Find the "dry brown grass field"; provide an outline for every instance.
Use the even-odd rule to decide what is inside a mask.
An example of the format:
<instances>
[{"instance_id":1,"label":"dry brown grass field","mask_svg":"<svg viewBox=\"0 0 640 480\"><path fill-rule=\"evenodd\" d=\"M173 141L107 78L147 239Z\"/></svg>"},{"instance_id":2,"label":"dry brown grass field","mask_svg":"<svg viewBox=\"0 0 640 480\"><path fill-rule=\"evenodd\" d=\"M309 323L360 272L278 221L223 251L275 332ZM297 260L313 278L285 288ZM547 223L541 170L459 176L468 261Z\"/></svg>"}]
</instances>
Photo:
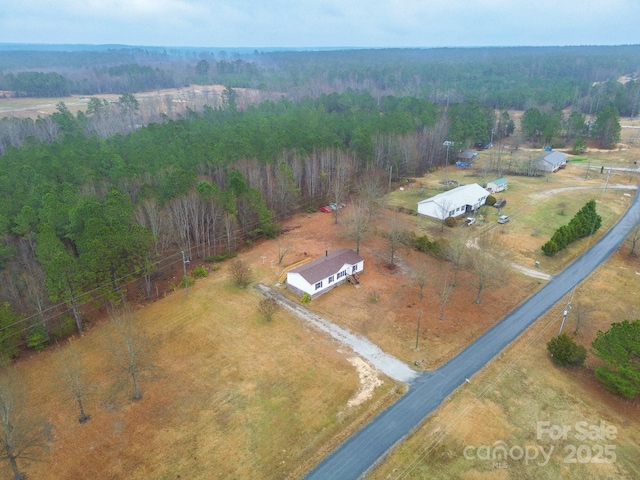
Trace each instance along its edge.
<instances>
[{"instance_id":1,"label":"dry brown grass field","mask_svg":"<svg viewBox=\"0 0 640 480\"><path fill-rule=\"evenodd\" d=\"M67 479L109 478L204 478L297 478L378 411L398 398L404 388L379 375L384 382L367 402L351 408L346 403L357 394L360 386L357 370L347 361L351 356L335 343L280 311L271 323L265 323L257 313L260 296L253 290L238 290L224 272L218 272L190 288L188 298L183 290L139 310L134 316L150 347L155 370L142 383L143 400L132 401L128 383L123 390L116 389L105 337L107 322L97 324L81 338L72 339L98 388L86 404L92 420L79 425L76 407L61 388L56 366L60 353L52 349L19 361L14 367L24 378L30 392L28 415L41 415L49 426L48 453L23 468L30 478ZM9 476L3 465L2 478Z\"/></svg>"},{"instance_id":2,"label":"dry brown grass field","mask_svg":"<svg viewBox=\"0 0 640 480\"><path fill-rule=\"evenodd\" d=\"M102 94L93 96L76 96L53 98L17 98L9 97L0 99L0 117L10 116L21 118L30 118L34 119L40 116L50 115L57 110L56 105L60 102L64 102L71 112L75 114L80 110L86 110L90 98L94 97L106 100L112 103L117 102L120 95L114 94ZM139 101L151 99L161 100L166 96L174 97L174 102L180 103L185 102L186 98L206 94L217 100L224 87L215 86L192 86L181 89L165 89L156 91L134 94Z\"/></svg>"},{"instance_id":3,"label":"dry brown grass field","mask_svg":"<svg viewBox=\"0 0 640 480\"><path fill-rule=\"evenodd\" d=\"M56 369L59 353L53 349L19 360L13 368L22 374L31 394L30 411L43 416L49 426L48 451L23 469L33 478L299 478L340 442L400 396L405 388L386 378L370 399L356 407L346 406L361 388L358 372L350 362L351 352L282 311L269 324L261 319L256 308L261 297L251 288L243 291L232 286L226 263L221 270L195 283L187 297L182 289L135 312L136 321L148 342L156 369L142 383L143 400L134 403L128 390L115 390L105 339L108 320L95 321L83 337L74 339L98 388L86 406L92 420L80 426L74 406L60 389ZM313 301L308 308L343 327L368 337L385 351L422 370L443 364L545 283L511 268L483 294L482 303L476 305L472 271L463 267L440 320L439 294L444 277L451 274L449 264L404 247L398 251L396 268L388 268L389 250L380 233L388 230L393 216L407 229L452 241L459 235L471 243L483 234L493 240L494 252L519 265L552 275L572 261L620 217L635 192L624 189L638 184L638 173L622 172L600 173L599 165L627 167L637 151L628 137L625 146L614 152L589 152L560 172L541 178L510 177L504 212L513 220L499 227L495 209L487 209L478 225L442 229L437 222L395 211L398 206L414 209L417 202L441 188L442 179L484 183L482 164L494 151L481 152L478 169L446 169L417 179L403 190L395 189L360 249L366 266L359 287L346 284ZM558 326L559 305L449 400L374 474L374 478L574 478L590 475L592 464L568 467L555 457L545 469L510 462L507 469L465 460L461 452L465 445L536 442L535 420L597 423L602 419L615 425L620 433L616 441L617 463L593 467L596 477L638 478L633 461L640 444L636 402L624 402L602 390L589 369L563 370L552 366L543 347ZM281 240L295 246L279 266L277 241L261 241L239 256L251 266L253 278L297 299L276 283L284 267L307 257L323 256L325 251L354 246L329 213L300 214L285 222ZM573 306L583 304L583 320L576 339L587 347L597 330L633 314L638 319L637 301L639 261L627 258L623 249L573 294ZM590 198L595 198L604 224L600 232L550 259L541 257L540 246ZM423 299L419 298L413 272L422 264L429 272ZM419 344L415 349L418 313L422 311Z\"/></svg>"}]
</instances>

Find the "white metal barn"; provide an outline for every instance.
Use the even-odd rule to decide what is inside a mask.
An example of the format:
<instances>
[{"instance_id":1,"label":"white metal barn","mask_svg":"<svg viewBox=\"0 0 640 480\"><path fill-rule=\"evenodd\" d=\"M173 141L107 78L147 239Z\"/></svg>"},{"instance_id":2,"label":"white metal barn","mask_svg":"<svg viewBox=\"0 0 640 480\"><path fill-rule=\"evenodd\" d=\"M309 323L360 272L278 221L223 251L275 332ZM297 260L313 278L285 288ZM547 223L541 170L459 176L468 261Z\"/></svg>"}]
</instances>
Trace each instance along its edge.
<instances>
[{"instance_id":1,"label":"white metal barn","mask_svg":"<svg viewBox=\"0 0 640 480\"><path fill-rule=\"evenodd\" d=\"M555 151L546 153L535 160L535 164L538 169L542 171L551 172L555 172L567 164L568 156L561 152Z\"/></svg>"},{"instance_id":2,"label":"white metal barn","mask_svg":"<svg viewBox=\"0 0 640 480\"><path fill-rule=\"evenodd\" d=\"M342 249L331 252L327 252L325 256L317 259L311 262L300 266L288 272L286 282L288 288L299 294L307 293L313 298L323 294L338 285L345 282L348 276L362 272L364 268L364 259L351 249Z\"/></svg>"},{"instance_id":3,"label":"white metal barn","mask_svg":"<svg viewBox=\"0 0 640 480\"><path fill-rule=\"evenodd\" d=\"M455 217L474 212L484 204L489 192L476 183L458 187L419 202L417 209L418 213L436 219L443 220L449 217Z\"/></svg>"}]
</instances>

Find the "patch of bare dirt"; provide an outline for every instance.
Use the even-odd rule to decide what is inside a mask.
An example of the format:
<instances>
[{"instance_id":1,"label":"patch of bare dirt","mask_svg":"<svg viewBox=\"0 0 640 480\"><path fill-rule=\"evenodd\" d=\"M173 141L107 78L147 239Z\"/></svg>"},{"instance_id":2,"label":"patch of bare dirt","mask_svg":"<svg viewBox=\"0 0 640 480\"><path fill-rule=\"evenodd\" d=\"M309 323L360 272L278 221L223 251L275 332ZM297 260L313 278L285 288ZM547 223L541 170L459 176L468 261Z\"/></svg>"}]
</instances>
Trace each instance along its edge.
<instances>
[{"instance_id":1,"label":"patch of bare dirt","mask_svg":"<svg viewBox=\"0 0 640 480\"><path fill-rule=\"evenodd\" d=\"M351 357L346 359L357 369L360 383L360 389L355 393L353 397L348 400L347 405L350 408L356 407L364 403L372 397L375 389L378 387L383 385L383 381L378 376L377 371L361 358L359 357Z\"/></svg>"}]
</instances>

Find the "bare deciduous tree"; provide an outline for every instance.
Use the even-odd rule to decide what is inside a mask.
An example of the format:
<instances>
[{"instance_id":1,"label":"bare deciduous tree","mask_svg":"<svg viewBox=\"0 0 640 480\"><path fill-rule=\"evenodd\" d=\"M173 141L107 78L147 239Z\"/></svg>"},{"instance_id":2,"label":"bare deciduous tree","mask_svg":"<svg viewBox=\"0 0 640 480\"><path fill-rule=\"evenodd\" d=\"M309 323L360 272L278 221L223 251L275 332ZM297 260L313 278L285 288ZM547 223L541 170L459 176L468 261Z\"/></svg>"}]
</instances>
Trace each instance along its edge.
<instances>
[{"instance_id":1,"label":"bare deciduous tree","mask_svg":"<svg viewBox=\"0 0 640 480\"><path fill-rule=\"evenodd\" d=\"M452 204L449 200L444 199L439 202L441 203L436 203L437 208L440 220L441 220L441 232L443 232L446 224L446 220L451 216Z\"/></svg>"},{"instance_id":2,"label":"bare deciduous tree","mask_svg":"<svg viewBox=\"0 0 640 480\"><path fill-rule=\"evenodd\" d=\"M277 243L278 253L278 265L281 265L286 255L290 253L293 250L294 246L290 241L286 241L278 237Z\"/></svg>"},{"instance_id":3,"label":"bare deciduous tree","mask_svg":"<svg viewBox=\"0 0 640 480\"><path fill-rule=\"evenodd\" d=\"M234 281L235 285L241 288L246 288L251 281L251 272L246 262L240 259L238 259L231 263L230 267L230 272Z\"/></svg>"},{"instance_id":4,"label":"bare deciduous tree","mask_svg":"<svg viewBox=\"0 0 640 480\"><path fill-rule=\"evenodd\" d=\"M0 373L0 457L10 464L15 480L23 480L27 477L20 471L18 461L31 461L36 460L44 447L44 424L33 416L28 414L25 409L27 397L24 384L13 371L5 370Z\"/></svg>"},{"instance_id":5,"label":"bare deciduous tree","mask_svg":"<svg viewBox=\"0 0 640 480\"><path fill-rule=\"evenodd\" d=\"M78 419L79 423L85 423L91 418L85 411L85 403L87 399L95 390L95 384L88 380L78 349L71 341L68 346L59 349L58 355L59 355L58 371L68 395L77 404L80 415Z\"/></svg>"},{"instance_id":6,"label":"bare deciduous tree","mask_svg":"<svg viewBox=\"0 0 640 480\"><path fill-rule=\"evenodd\" d=\"M352 203L346 216L345 229L346 237L356 242L356 253L359 253L360 244L366 237L369 231L369 215L367 207L359 200Z\"/></svg>"},{"instance_id":7,"label":"bare deciduous tree","mask_svg":"<svg viewBox=\"0 0 640 480\"><path fill-rule=\"evenodd\" d=\"M270 322L277 311L279 307L278 303L274 299L270 298L265 298L259 302L258 310L266 322Z\"/></svg>"},{"instance_id":8,"label":"bare deciduous tree","mask_svg":"<svg viewBox=\"0 0 640 480\"><path fill-rule=\"evenodd\" d=\"M234 215L225 212L223 216L223 224L225 240L226 240L227 253L230 254L235 246L235 230L237 227L237 221Z\"/></svg>"},{"instance_id":9,"label":"bare deciduous tree","mask_svg":"<svg viewBox=\"0 0 640 480\"><path fill-rule=\"evenodd\" d=\"M352 176L353 168L353 160L350 156L339 153L335 162L334 169L329 186L329 196L336 207L333 211L334 219L334 223L338 224L341 211L340 205L344 202L349 193L350 187L349 183Z\"/></svg>"},{"instance_id":10,"label":"bare deciduous tree","mask_svg":"<svg viewBox=\"0 0 640 480\"><path fill-rule=\"evenodd\" d=\"M567 215L566 214L566 210L568 206L568 203L564 201L562 201L557 204L558 210L558 215L563 216Z\"/></svg>"},{"instance_id":11,"label":"bare deciduous tree","mask_svg":"<svg viewBox=\"0 0 640 480\"><path fill-rule=\"evenodd\" d=\"M452 285L457 286L457 276L464 263L468 248L467 246L468 236L463 228L458 228L454 229L453 233L446 247L445 256L451 263L453 272Z\"/></svg>"},{"instance_id":12,"label":"bare deciduous tree","mask_svg":"<svg viewBox=\"0 0 640 480\"><path fill-rule=\"evenodd\" d=\"M389 232L385 234L385 236L390 255L390 266L395 266L395 254L397 250L402 244L405 237L405 233L400 227L399 221L394 214L390 222L390 228Z\"/></svg>"},{"instance_id":13,"label":"bare deciduous tree","mask_svg":"<svg viewBox=\"0 0 640 480\"><path fill-rule=\"evenodd\" d=\"M384 173L380 170L369 170L359 177L356 187L359 201L362 207L366 208L367 215L367 219L370 223L384 206L385 202L384 197L386 193L384 183Z\"/></svg>"},{"instance_id":14,"label":"bare deciduous tree","mask_svg":"<svg viewBox=\"0 0 640 480\"><path fill-rule=\"evenodd\" d=\"M590 304L583 301L577 301L573 303L571 310L572 315L575 317L576 326L575 324L574 334L577 335L581 326L585 323L590 313L594 310L594 306Z\"/></svg>"},{"instance_id":15,"label":"bare deciduous tree","mask_svg":"<svg viewBox=\"0 0 640 480\"><path fill-rule=\"evenodd\" d=\"M440 303L440 313L439 322L444 320L445 307L447 303L454 288L453 283L450 278L448 269L441 277L441 283L439 291Z\"/></svg>"},{"instance_id":16,"label":"bare deciduous tree","mask_svg":"<svg viewBox=\"0 0 640 480\"><path fill-rule=\"evenodd\" d=\"M424 295L424 288L426 284L429 277L428 272L427 266L425 263L421 263L415 267L413 274L413 278L415 283L419 289L419 293L418 295L419 299L423 299Z\"/></svg>"},{"instance_id":17,"label":"bare deciduous tree","mask_svg":"<svg viewBox=\"0 0 640 480\"><path fill-rule=\"evenodd\" d=\"M153 370L146 340L139 330L130 311L126 307L112 313L111 328L109 345L117 375L130 380L133 388L133 400L139 400L143 397L140 388L140 380Z\"/></svg>"},{"instance_id":18,"label":"bare deciduous tree","mask_svg":"<svg viewBox=\"0 0 640 480\"><path fill-rule=\"evenodd\" d=\"M487 288L499 285L503 281L504 275L507 269L502 255L505 247L497 242L495 238L490 241L486 234L478 238L478 244L471 254L470 264L475 275L474 284L477 289L477 293L475 303L480 305L482 292Z\"/></svg>"}]
</instances>

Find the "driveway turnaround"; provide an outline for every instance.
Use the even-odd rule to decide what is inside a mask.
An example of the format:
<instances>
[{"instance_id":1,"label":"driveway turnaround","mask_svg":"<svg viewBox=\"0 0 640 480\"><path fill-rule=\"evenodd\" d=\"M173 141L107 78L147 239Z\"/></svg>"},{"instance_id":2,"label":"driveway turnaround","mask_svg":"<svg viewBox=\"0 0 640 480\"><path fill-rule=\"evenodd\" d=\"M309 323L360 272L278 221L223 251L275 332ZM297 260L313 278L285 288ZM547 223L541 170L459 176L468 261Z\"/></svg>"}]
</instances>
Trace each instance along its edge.
<instances>
[{"instance_id":1,"label":"driveway turnaround","mask_svg":"<svg viewBox=\"0 0 640 480\"><path fill-rule=\"evenodd\" d=\"M457 388L470 378L522 333L529 326L566 295L617 249L634 226L640 222L640 197L637 193L632 204L620 221L595 244L561 273L553 278L539 291L509 314L455 357L437 370L421 374L419 378L413 381L408 393L355 434L321 462L306 478L310 480L356 480L372 468L380 458L412 431L426 416L432 412Z\"/></svg>"}]
</instances>

